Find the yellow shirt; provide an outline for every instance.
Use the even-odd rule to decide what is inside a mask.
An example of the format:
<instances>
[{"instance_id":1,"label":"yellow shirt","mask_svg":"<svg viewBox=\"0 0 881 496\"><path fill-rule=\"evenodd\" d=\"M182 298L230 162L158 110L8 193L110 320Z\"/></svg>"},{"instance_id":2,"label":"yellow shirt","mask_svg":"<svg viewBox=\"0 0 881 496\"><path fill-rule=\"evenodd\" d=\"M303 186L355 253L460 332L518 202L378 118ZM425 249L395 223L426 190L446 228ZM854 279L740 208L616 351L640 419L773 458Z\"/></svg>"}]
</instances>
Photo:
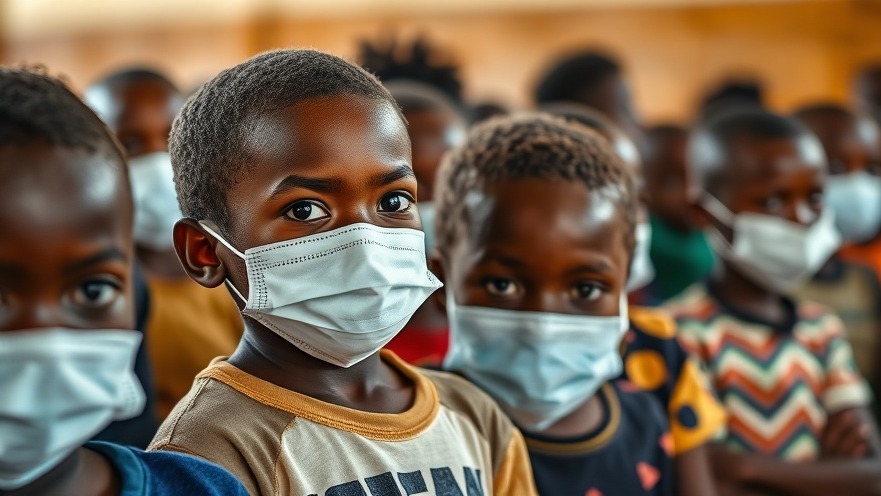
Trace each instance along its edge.
<instances>
[{"instance_id":1,"label":"yellow shirt","mask_svg":"<svg viewBox=\"0 0 881 496\"><path fill-rule=\"evenodd\" d=\"M160 419L165 418L176 404L191 388L196 376L216 357L230 355L237 346L243 332L243 323L241 314L224 286L212 289L204 288L188 278L174 279L149 278L150 306L147 324L147 344L155 382L157 410Z\"/></svg>"},{"instance_id":2,"label":"yellow shirt","mask_svg":"<svg viewBox=\"0 0 881 496\"><path fill-rule=\"evenodd\" d=\"M384 360L414 383L414 401L408 410L399 414L370 413L334 405L282 388L253 376L220 359L200 374L185 401L180 402L160 429L149 449L177 451L205 458L227 468L243 482L251 495L395 494L532 496L536 493L523 437L489 397L460 377L448 373L426 371L410 367L388 350L381 353Z\"/></svg>"}]
</instances>

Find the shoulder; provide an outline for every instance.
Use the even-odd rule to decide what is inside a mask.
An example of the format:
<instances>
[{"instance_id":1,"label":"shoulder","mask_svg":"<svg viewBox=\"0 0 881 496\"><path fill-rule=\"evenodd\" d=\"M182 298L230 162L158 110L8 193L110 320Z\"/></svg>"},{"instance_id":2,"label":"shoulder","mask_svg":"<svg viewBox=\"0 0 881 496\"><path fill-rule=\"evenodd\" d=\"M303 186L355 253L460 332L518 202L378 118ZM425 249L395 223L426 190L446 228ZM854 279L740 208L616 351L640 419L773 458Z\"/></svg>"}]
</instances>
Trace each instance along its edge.
<instances>
[{"instance_id":1,"label":"shoulder","mask_svg":"<svg viewBox=\"0 0 881 496\"><path fill-rule=\"evenodd\" d=\"M259 480L266 480L271 474L284 430L294 420L295 415L282 411L253 398L259 391L248 393L231 386L213 376L205 376L211 371L210 367L198 377L191 390L178 404L160 427L149 449L183 453L207 459L228 469L250 488L255 488Z\"/></svg>"},{"instance_id":2,"label":"shoulder","mask_svg":"<svg viewBox=\"0 0 881 496\"><path fill-rule=\"evenodd\" d=\"M684 320L706 320L710 318L718 312L718 308L714 301L709 295L703 283L698 283L688 288L680 295L664 303L663 309L677 321L681 323Z\"/></svg>"},{"instance_id":3,"label":"shoulder","mask_svg":"<svg viewBox=\"0 0 881 496\"><path fill-rule=\"evenodd\" d=\"M432 382L437 390L441 405L447 409L467 419L485 438L491 447L494 463L498 463L503 459L514 436L516 430L509 418L504 414L492 398L476 386L461 376L448 372L417 369Z\"/></svg>"},{"instance_id":4,"label":"shoulder","mask_svg":"<svg viewBox=\"0 0 881 496\"><path fill-rule=\"evenodd\" d=\"M248 494L242 483L222 467L203 459L183 454L170 452L146 452L133 448L100 442L86 444L87 448L99 453L109 460L123 479L123 494L134 493L154 495L169 495L187 492L209 496L231 495L236 496ZM127 477L141 480L128 480Z\"/></svg>"}]
</instances>

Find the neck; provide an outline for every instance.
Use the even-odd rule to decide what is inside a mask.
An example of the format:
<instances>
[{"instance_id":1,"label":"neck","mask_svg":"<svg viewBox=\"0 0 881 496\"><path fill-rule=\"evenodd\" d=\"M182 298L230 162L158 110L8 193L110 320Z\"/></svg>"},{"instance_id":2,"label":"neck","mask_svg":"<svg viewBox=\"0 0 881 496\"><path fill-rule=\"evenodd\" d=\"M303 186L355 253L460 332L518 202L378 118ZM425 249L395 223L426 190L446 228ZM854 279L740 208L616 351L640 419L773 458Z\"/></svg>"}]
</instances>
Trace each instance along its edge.
<instances>
[{"instance_id":1,"label":"neck","mask_svg":"<svg viewBox=\"0 0 881 496\"><path fill-rule=\"evenodd\" d=\"M561 419L546 429L542 434L554 437L565 438L572 438L586 435L598 429L603 422L605 415L603 404L598 392L591 397L572 413Z\"/></svg>"},{"instance_id":2,"label":"neck","mask_svg":"<svg viewBox=\"0 0 881 496\"><path fill-rule=\"evenodd\" d=\"M339 367L309 355L261 324L246 316L244 335L238 348L230 358L229 363L254 376L278 386L331 404L378 413L400 413L409 408L412 399L413 385L405 376L382 361L378 352L348 368Z\"/></svg>"},{"instance_id":3,"label":"neck","mask_svg":"<svg viewBox=\"0 0 881 496\"><path fill-rule=\"evenodd\" d=\"M35 481L21 488L10 491L0 491L1 496L19 496L39 494L49 494L61 496L71 495L88 496L102 496L119 495L121 488L121 482L116 472L105 458L85 448L80 448L50 471Z\"/></svg>"},{"instance_id":4,"label":"neck","mask_svg":"<svg viewBox=\"0 0 881 496\"><path fill-rule=\"evenodd\" d=\"M727 305L746 314L755 315L768 322L783 322L787 317L781 295L758 284L742 274L727 261L721 260L711 275L710 282L714 290Z\"/></svg>"},{"instance_id":5,"label":"neck","mask_svg":"<svg viewBox=\"0 0 881 496\"><path fill-rule=\"evenodd\" d=\"M145 270L150 276L162 279L183 279L188 277L185 272L178 258L176 253L173 249L163 250L154 250L140 246L136 246L136 250L138 259L142 264Z\"/></svg>"}]
</instances>

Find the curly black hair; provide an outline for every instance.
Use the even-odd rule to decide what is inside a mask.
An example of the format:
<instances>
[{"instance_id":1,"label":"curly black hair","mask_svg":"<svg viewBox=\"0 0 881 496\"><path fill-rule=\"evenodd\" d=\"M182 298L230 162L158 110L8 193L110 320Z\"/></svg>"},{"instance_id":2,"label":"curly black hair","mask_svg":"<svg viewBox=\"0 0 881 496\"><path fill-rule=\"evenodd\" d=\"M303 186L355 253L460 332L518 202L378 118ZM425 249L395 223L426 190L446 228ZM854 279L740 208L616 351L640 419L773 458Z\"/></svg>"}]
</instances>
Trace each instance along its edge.
<instances>
[{"instance_id":1,"label":"curly black hair","mask_svg":"<svg viewBox=\"0 0 881 496\"><path fill-rule=\"evenodd\" d=\"M418 37L408 44L400 45L395 38L388 39L385 43L362 40L359 45L359 55L357 59L361 65L374 74L383 82L398 80L409 80L422 83L437 89L458 106L463 108L462 86L457 65L445 61L441 51L424 37Z\"/></svg>"},{"instance_id":2,"label":"curly black hair","mask_svg":"<svg viewBox=\"0 0 881 496\"><path fill-rule=\"evenodd\" d=\"M398 109L393 98L374 76L363 69L341 58L315 50L297 49L265 52L222 72L204 85L187 101L173 125L169 144L178 198L182 211L188 217L215 222L222 231L230 228L230 207L227 202L228 191L249 169L249 157L244 145L255 117L271 113L297 104L308 99L345 94L386 101Z\"/></svg>"},{"instance_id":3,"label":"curly black hair","mask_svg":"<svg viewBox=\"0 0 881 496\"><path fill-rule=\"evenodd\" d=\"M463 236L468 234L469 213L464 199L469 192L482 190L489 185L502 180L529 178L559 178L583 183L589 190L615 200L620 207L622 216L630 234L624 240L631 255L635 244L634 232L637 204L637 196L632 178L605 138L593 130L581 125L571 124L560 118L538 113L526 113L492 119L472 128L465 143L448 154L439 172L434 196L439 214L435 227L438 251L445 253Z\"/></svg>"},{"instance_id":4,"label":"curly black hair","mask_svg":"<svg viewBox=\"0 0 881 496\"><path fill-rule=\"evenodd\" d=\"M67 86L62 80L50 76L43 66L19 68L0 67L0 147L15 146L36 143L83 151L104 156L125 170L125 155L118 143L106 126Z\"/></svg>"}]
</instances>

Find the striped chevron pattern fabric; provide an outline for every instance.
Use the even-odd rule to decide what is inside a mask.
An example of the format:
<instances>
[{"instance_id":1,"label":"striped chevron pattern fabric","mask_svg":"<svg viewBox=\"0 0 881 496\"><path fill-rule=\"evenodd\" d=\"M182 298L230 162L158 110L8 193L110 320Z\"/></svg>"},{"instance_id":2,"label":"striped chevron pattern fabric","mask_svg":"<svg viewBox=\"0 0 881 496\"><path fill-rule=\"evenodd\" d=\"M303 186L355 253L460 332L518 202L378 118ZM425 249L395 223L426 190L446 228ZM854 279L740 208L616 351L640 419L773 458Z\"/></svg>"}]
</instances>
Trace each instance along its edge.
<instances>
[{"instance_id":1,"label":"striped chevron pattern fabric","mask_svg":"<svg viewBox=\"0 0 881 496\"><path fill-rule=\"evenodd\" d=\"M792 305L792 323L784 327L774 326L734 311L709 294L703 285L691 288L680 298L667 305L679 323L680 339L684 347L701 359L708 371L714 387L728 413L728 427L725 441L732 449L770 455L789 461L808 461L818 458L820 451L819 439L829 414L848 408L867 405L870 400L869 390L856 368L842 323L835 315L815 303Z\"/></svg>"}]
</instances>

